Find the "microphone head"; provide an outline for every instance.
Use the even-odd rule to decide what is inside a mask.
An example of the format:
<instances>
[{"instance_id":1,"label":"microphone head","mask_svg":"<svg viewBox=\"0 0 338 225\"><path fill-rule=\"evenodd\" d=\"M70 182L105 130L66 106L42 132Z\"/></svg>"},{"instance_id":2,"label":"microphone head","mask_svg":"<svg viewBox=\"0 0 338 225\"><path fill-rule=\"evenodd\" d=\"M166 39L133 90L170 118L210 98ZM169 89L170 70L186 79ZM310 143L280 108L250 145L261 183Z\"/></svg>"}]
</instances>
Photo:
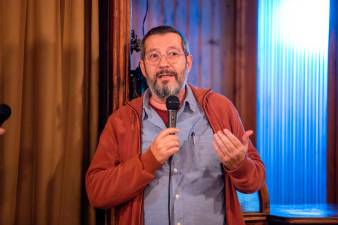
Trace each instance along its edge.
<instances>
[{"instance_id":1,"label":"microphone head","mask_svg":"<svg viewBox=\"0 0 338 225\"><path fill-rule=\"evenodd\" d=\"M0 104L0 127L3 123L3 122L9 118L11 114L11 109L8 105L4 104Z\"/></svg>"},{"instance_id":2,"label":"microphone head","mask_svg":"<svg viewBox=\"0 0 338 225\"><path fill-rule=\"evenodd\" d=\"M178 109L180 105L180 103L178 97L174 95L172 95L168 97L167 96L166 103L167 110L178 110Z\"/></svg>"}]
</instances>

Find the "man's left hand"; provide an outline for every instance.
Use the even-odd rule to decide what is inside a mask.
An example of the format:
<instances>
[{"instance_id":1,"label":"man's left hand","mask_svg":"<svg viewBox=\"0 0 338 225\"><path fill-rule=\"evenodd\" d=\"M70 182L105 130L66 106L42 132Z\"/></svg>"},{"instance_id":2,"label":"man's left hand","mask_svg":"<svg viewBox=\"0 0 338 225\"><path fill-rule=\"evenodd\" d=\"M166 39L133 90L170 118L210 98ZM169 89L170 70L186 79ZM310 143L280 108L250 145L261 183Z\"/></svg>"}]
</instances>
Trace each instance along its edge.
<instances>
[{"instance_id":1,"label":"man's left hand","mask_svg":"<svg viewBox=\"0 0 338 225\"><path fill-rule=\"evenodd\" d=\"M244 133L242 137L242 141L241 141L227 129L222 130L224 131L219 131L214 134L213 145L214 149L218 156L221 161L227 170L234 170L238 168L244 159L248 149L249 142L249 138L253 133L253 131L249 130Z\"/></svg>"}]
</instances>

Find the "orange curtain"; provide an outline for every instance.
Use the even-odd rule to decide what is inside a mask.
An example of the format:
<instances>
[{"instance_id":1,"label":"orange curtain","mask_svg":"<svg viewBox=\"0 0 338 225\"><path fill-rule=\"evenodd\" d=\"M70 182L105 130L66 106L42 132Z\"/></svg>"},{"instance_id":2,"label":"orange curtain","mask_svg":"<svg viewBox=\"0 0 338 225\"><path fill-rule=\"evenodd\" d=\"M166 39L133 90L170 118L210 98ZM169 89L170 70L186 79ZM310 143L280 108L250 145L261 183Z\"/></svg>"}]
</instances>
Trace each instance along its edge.
<instances>
[{"instance_id":1,"label":"orange curtain","mask_svg":"<svg viewBox=\"0 0 338 225\"><path fill-rule=\"evenodd\" d=\"M327 161L328 165L328 172L327 176L328 182L327 186L328 188L328 202L338 204L338 190L337 192L338 184L338 16L338 2L335 0L330 0L330 20L329 43L329 60L328 83L328 149L328 157Z\"/></svg>"},{"instance_id":2,"label":"orange curtain","mask_svg":"<svg viewBox=\"0 0 338 225\"><path fill-rule=\"evenodd\" d=\"M4 125L6 132L0 139L1 158L0 171L0 224L35 225L67 225L94 224L95 217L93 212L88 205L83 179L90 157L95 149L97 141L98 77L98 10L97 1L69 0L37 0L33 1L22 0L0 1L0 103L8 103L12 108L12 116Z\"/></svg>"}]
</instances>

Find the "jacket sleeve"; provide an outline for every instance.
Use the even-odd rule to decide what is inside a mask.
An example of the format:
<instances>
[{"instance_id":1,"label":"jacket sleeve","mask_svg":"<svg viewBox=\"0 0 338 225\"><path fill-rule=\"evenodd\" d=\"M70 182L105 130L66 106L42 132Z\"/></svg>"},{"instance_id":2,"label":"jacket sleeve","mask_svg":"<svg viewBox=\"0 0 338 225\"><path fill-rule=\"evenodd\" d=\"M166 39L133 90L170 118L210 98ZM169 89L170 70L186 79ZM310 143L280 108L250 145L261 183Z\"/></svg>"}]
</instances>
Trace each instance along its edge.
<instances>
[{"instance_id":1,"label":"jacket sleeve","mask_svg":"<svg viewBox=\"0 0 338 225\"><path fill-rule=\"evenodd\" d=\"M239 167L234 170L230 171L226 170L227 173L230 177L231 183L235 186L238 191L245 193L252 193L258 191L262 187L265 182L265 168L263 163L256 149L250 141L247 152L246 156L242 162ZM230 120L231 130L235 136L241 140L242 137L245 131L237 111L231 103L229 112Z\"/></svg>"},{"instance_id":2,"label":"jacket sleeve","mask_svg":"<svg viewBox=\"0 0 338 225\"><path fill-rule=\"evenodd\" d=\"M161 165L154 157L151 151L147 151L143 154L140 153L140 128L136 129L129 129L128 124L124 121L111 115L101 135L97 149L89 168L86 177L86 188L90 203L97 208L111 208L126 202L141 193L145 187L154 177L155 172ZM122 158L121 153L129 156Z\"/></svg>"}]
</instances>

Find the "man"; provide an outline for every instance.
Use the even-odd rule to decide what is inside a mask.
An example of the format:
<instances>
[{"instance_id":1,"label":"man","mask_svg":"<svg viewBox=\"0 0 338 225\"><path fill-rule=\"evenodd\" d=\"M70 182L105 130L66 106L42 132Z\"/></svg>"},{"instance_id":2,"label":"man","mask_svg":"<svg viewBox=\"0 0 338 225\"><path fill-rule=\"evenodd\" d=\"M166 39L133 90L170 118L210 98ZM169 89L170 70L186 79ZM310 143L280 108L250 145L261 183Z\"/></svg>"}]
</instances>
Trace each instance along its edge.
<instances>
[{"instance_id":1,"label":"man","mask_svg":"<svg viewBox=\"0 0 338 225\"><path fill-rule=\"evenodd\" d=\"M197 88L187 84L187 77L192 65L192 57L189 52L188 44L184 36L173 27L160 26L152 29L146 34L142 42L141 59L140 65L149 87L144 96L129 102L110 116L103 132L96 152L87 174L86 183L89 200L95 208L116 208L115 221L117 225L160 225L165 224L186 225L244 225L236 190L247 193L258 191L265 181L265 168L249 138L253 131L245 131L234 107L225 97L208 90ZM177 114L177 128L166 128L168 119L165 102L169 95L177 95L180 101L180 107ZM169 178L169 168L171 173Z\"/></svg>"}]
</instances>

